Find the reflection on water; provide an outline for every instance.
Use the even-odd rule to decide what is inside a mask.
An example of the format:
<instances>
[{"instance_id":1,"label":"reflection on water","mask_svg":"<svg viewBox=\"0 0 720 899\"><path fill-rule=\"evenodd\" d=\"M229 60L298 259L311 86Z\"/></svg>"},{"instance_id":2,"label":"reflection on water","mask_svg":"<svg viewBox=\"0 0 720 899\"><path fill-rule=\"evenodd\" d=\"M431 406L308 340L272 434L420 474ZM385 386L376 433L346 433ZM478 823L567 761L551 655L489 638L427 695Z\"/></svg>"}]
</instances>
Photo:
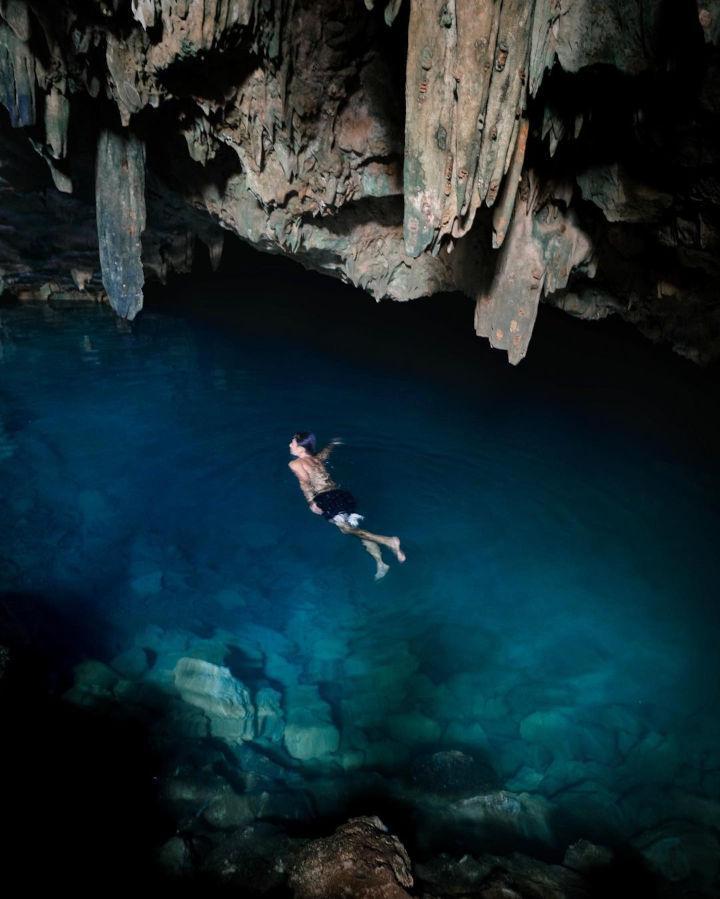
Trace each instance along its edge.
<instances>
[{"instance_id":1,"label":"reflection on water","mask_svg":"<svg viewBox=\"0 0 720 899\"><path fill-rule=\"evenodd\" d=\"M717 437L711 417L718 393L711 378L619 331L610 335L551 315L523 365L515 370L469 334L471 310L459 299L380 308L338 286L298 301L296 280L279 279L241 300L222 282L187 289L179 308L153 304L132 327L120 326L106 308L13 307L0 310L0 480L2 489L0 571L6 606L21 618L23 598L39 597L77 633L63 642L68 664L78 665L68 699L85 706L139 710L183 751L206 740L209 759L220 741L233 763L221 789L254 800L241 811L215 811L212 826L224 829L255 818L280 821L340 814L361 796L385 792L415 811L404 836L426 846L473 845L501 832L506 843L558 852L578 836L613 843L631 841L663 870L670 819L675 856L706 860L720 816L717 620ZM309 513L286 464L288 437L303 428L346 441L332 456L332 476L357 494L368 529L402 536L409 561L375 584L372 564L359 545ZM465 779L432 768L433 753L452 750L473 761Z\"/></svg>"}]
</instances>

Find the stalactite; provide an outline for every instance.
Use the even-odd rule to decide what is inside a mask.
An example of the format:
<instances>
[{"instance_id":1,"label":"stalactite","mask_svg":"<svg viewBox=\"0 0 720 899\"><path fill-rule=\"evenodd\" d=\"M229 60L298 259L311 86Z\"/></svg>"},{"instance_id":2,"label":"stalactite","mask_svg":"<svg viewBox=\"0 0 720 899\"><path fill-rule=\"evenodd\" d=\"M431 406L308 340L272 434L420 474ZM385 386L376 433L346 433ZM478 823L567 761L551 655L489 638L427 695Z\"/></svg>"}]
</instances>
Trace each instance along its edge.
<instances>
[{"instance_id":1,"label":"stalactite","mask_svg":"<svg viewBox=\"0 0 720 899\"><path fill-rule=\"evenodd\" d=\"M155 4L155 0L131 0L131 8L133 16L141 25L145 30L152 28L155 24L156 11Z\"/></svg>"},{"instance_id":2,"label":"stalactite","mask_svg":"<svg viewBox=\"0 0 720 899\"><path fill-rule=\"evenodd\" d=\"M23 42L28 41L31 33L29 11L27 4L22 0L0 0L0 15L8 24L17 38Z\"/></svg>"},{"instance_id":3,"label":"stalactite","mask_svg":"<svg viewBox=\"0 0 720 899\"><path fill-rule=\"evenodd\" d=\"M519 122L526 106L531 22L535 2L508 0L478 5L472 0L449 0L440 6L430 0L413 0L410 11L406 84L405 168L404 177L405 205L404 235L407 253L414 258L427 249L434 249L446 234L459 239L471 228L478 208L483 202L492 207L497 198L520 132Z\"/></svg>"},{"instance_id":4,"label":"stalactite","mask_svg":"<svg viewBox=\"0 0 720 899\"><path fill-rule=\"evenodd\" d=\"M525 173L518 192L510 225L499 255L498 262L490 289L477 297L475 317L476 333L487 338L493 347L506 350L511 364L517 364L526 354L536 318L539 301L545 293L551 293L565 287L573 268L585 267L590 276L594 275L593 245L589 237L580 227L574 212L566 210L573 186L563 182L546 186L541 194L536 174L531 170Z\"/></svg>"},{"instance_id":5,"label":"stalactite","mask_svg":"<svg viewBox=\"0 0 720 899\"><path fill-rule=\"evenodd\" d=\"M96 211L99 251L103 283L112 306L121 317L131 321L142 307L144 281L141 254L141 235L145 228L145 145L129 131L122 134L107 130L101 132L98 142L96 162Z\"/></svg>"},{"instance_id":6,"label":"stalactite","mask_svg":"<svg viewBox=\"0 0 720 899\"><path fill-rule=\"evenodd\" d=\"M494 4L488 3L481 4L475 9L472 4L463 3L457 10L458 34L458 55L457 68L459 76L457 85L458 107L464 113L459 116L457 128L457 149L458 169L456 183L457 202L459 217L453 233L456 239L466 232L482 199L475 190L481 147L486 121L486 110L493 69L499 17Z\"/></svg>"},{"instance_id":7,"label":"stalactite","mask_svg":"<svg viewBox=\"0 0 720 899\"><path fill-rule=\"evenodd\" d=\"M497 249L503 244L508 225L512 217L517 193L520 182L522 166L524 161L529 128L529 121L525 118L520 125L518 137L514 144L512 160L505 180L501 197L493 212L493 247Z\"/></svg>"},{"instance_id":8,"label":"stalactite","mask_svg":"<svg viewBox=\"0 0 720 899\"><path fill-rule=\"evenodd\" d=\"M51 155L56 159L65 158L67 151L67 145L70 111L70 103L68 98L57 90L52 89L45 97L44 124L45 124L46 144Z\"/></svg>"},{"instance_id":9,"label":"stalactite","mask_svg":"<svg viewBox=\"0 0 720 899\"><path fill-rule=\"evenodd\" d=\"M457 36L454 1L450 0L439 8L435 0L414 0L411 6L407 59L404 187L405 197L404 237L408 255L416 257L435 244L442 231L446 206L454 173L455 78L454 74L457 51Z\"/></svg>"},{"instance_id":10,"label":"stalactite","mask_svg":"<svg viewBox=\"0 0 720 899\"><path fill-rule=\"evenodd\" d=\"M36 85L34 56L26 42L20 38L10 26L0 19L0 100L9 112L11 125L16 128L36 124Z\"/></svg>"},{"instance_id":11,"label":"stalactite","mask_svg":"<svg viewBox=\"0 0 720 899\"><path fill-rule=\"evenodd\" d=\"M545 71L551 68L555 58L555 38L553 32L554 25L562 11L560 0L535 0L535 7L532 21L528 73L530 95L534 97L537 93L543 78Z\"/></svg>"},{"instance_id":12,"label":"stalactite","mask_svg":"<svg viewBox=\"0 0 720 899\"><path fill-rule=\"evenodd\" d=\"M493 205L500 191L508 151L512 150L512 138L517 120L524 110L526 102L526 75L529 39L528 23L535 3L524 0L503 0L496 13L500 18L496 48L485 117L477 179L477 192L489 207Z\"/></svg>"}]
</instances>

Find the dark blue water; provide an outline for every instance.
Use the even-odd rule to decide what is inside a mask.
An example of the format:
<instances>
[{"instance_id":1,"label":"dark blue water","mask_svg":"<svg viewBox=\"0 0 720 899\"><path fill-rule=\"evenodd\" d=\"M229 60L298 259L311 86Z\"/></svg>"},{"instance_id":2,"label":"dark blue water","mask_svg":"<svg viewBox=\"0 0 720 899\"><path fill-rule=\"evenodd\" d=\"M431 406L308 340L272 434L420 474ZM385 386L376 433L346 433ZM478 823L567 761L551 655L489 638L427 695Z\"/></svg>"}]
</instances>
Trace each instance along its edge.
<instances>
[{"instance_id":1,"label":"dark blue water","mask_svg":"<svg viewBox=\"0 0 720 899\"><path fill-rule=\"evenodd\" d=\"M472 306L456 296L404 305L380 304L328 280L263 262L255 272L200 282L154 295L134 325L120 325L106 307L10 307L0 310L0 491L0 569L6 606L19 616L35 602L58 612L66 626L62 646L71 664L88 657L107 663L135 646L147 652L153 666L136 678L172 692L172 670L183 655L227 665L252 688L269 683L280 693L286 718L301 707L335 729L340 745L324 756L287 764L342 789L349 773L381 772L400 781L421 754L458 748L488 764L496 789L512 793L531 822L517 831L559 848L576 837L637 842L673 820L692 864L686 832L712 834L720 821L720 657L718 653L718 385L714 376L649 345L617 324L581 324L543 308L530 356L516 369L471 334ZM355 493L369 530L401 537L409 560L378 583L360 544L309 512L288 467L287 442L301 428L345 440L332 456L332 476Z\"/></svg>"}]
</instances>

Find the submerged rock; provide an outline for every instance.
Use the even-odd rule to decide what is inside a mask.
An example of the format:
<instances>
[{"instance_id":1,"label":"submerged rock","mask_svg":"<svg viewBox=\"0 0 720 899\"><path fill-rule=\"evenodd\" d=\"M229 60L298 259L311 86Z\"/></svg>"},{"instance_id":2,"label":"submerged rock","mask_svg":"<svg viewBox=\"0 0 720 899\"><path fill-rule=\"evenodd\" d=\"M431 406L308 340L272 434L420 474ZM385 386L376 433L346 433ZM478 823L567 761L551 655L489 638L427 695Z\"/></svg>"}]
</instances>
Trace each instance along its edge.
<instances>
[{"instance_id":1,"label":"submerged rock","mask_svg":"<svg viewBox=\"0 0 720 899\"><path fill-rule=\"evenodd\" d=\"M504 790L469 797L449 804L446 813L447 820L457 825L462 824L476 828L477 834L511 837L552 845L554 839L552 827L553 805L541 796L524 793L514 794Z\"/></svg>"},{"instance_id":2,"label":"submerged rock","mask_svg":"<svg viewBox=\"0 0 720 899\"><path fill-rule=\"evenodd\" d=\"M89 707L99 710L109 709L116 701L115 690L120 681L117 674L101 662L96 660L87 660L75 666L74 671L75 683L64 695L64 699L76 705Z\"/></svg>"},{"instance_id":3,"label":"submerged rock","mask_svg":"<svg viewBox=\"0 0 720 899\"><path fill-rule=\"evenodd\" d=\"M553 795L553 802L557 809L556 819L566 818L573 822L572 832L580 832L591 839L602 840L615 842L630 835L632 829L619 804L617 795L594 781L586 781L575 784L572 789L562 790Z\"/></svg>"},{"instance_id":4,"label":"submerged rock","mask_svg":"<svg viewBox=\"0 0 720 899\"><path fill-rule=\"evenodd\" d=\"M497 783L497 776L490 765L476 759L472 756L457 750L447 750L417 757L409 766L409 775L412 782L423 790L441 794L447 798L475 793L483 789L491 789Z\"/></svg>"},{"instance_id":5,"label":"submerged rock","mask_svg":"<svg viewBox=\"0 0 720 899\"><path fill-rule=\"evenodd\" d=\"M340 734L336 727L330 722L319 720L299 709L290 713L284 734L284 744L290 756L301 761L307 761L324 758L337 752L340 744Z\"/></svg>"},{"instance_id":6,"label":"submerged rock","mask_svg":"<svg viewBox=\"0 0 720 899\"><path fill-rule=\"evenodd\" d=\"M134 646L114 656L111 662L111 667L123 677L130 679L136 679L141 677L148 671L149 667L148 656L146 652L138 647Z\"/></svg>"},{"instance_id":7,"label":"submerged rock","mask_svg":"<svg viewBox=\"0 0 720 899\"><path fill-rule=\"evenodd\" d=\"M156 861L160 869L177 876L192 870L192 854L190 848L185 840L180 836L176 835L167 840L159 849L156 856Z\"/></svg>"},{"instance_id":8,"label":"submerged rock","mask_svg":"<svg viewBox=\"0 0 720 899\"><path fill-rule=\"evenodd\" d=\"M257 691L256 698L257 722L257 738L273 743L282 741L285 725L281 704L281 694L270 687L263 687Z\"/></svg>"},{"instance_id":9,"label":"submerged rock","mask_svg":"<svg viewBox=\"0 0 720 899\"><path fill-rule=\"evenodd\" d=\"M331 836L313 841L301 850L291 866L289 881L295 899L335 899L345 896L355 899L402 899L411 895L406 889L413 886L410 858L398 838L388 833L387 829L377 817L369 818L365 817L352 819L337 829Z\"/></svg>"},{"instance_id":10,"label":"submerged rock","mask_svg":"<svg viewBox=\"0 0 720 899\"><path fill-rule=\"evenodd\" d=\"M388 723L388 730L391 737L399 742L414 746L420 744L436 744L440 738L442 729L438 722L415 710L393 716Z\"/></svg>"},{"instance_id":11,"label":"submerged rock","mask_svg":"<svg viewBox=\"0 0 720 899\"><path fill-rule=\"evenodd\" d=\"M607 867L612 863L614 856L613 852L605 846L601 846L582 839L568 847L563 859L563 864L567 867L577 871L590 873L594 870Z\"/></svg>"},{"instance_id":12,"label":"submerged rock","mask_svg":"<svg viewBox=\"0 0 720 899\"><path fill-rule=\"evenodd\" d=\"M331 706L321 698L318 687L306 684L287 688L285 696L285 702L287 710L287 721L284 732L284 741L285 747L292 758L302 761L322 759L337 752L340 744L340 732L333 722Z\"/></svg>"},{"instance_id":13,"label":"submerged rock","mask_svg":"<svg viewBox=\"0 0 720 899\"><path fill-rule=\"evenodd\" d=\"M435 857L417 864L417 879L425 888L423 895L442 897L477 897L481 899L588 899L596 895L591 881L580 874L560 865L552 865L514 852L511 856L504 857L489 855L474 857L467 855L458 860L447 856Z\"/></svg>"},{"instance_id":14,"label":"submerged rock","mask_svg":"<svg viewBox=\"0 0 720 899\"><path fill-rule=\"evenodd\" d=\"M653 871L673 885L677 895L717 895L717 888L720 876L720 840L715 832L674 821L668 825L657 827L638 836L634 842Z\"/></svg>"},{"instance_id":15,"label":"submerged rock","mask_svg":"<svg viewBox=\"0 0 720 899\"><path fill-rule=\"evenodd\" d=\"M222 830L232 830L249 823L255 819L261 800L257 797L249 795L239 795L229 787L225 786L214 794L202 812L203 819L213 827Z\"/></svg>"},{"instance_id":16,"label":"submerged rock","mask_svg":"<svg viewBox=\"0 0 720 899\"><path fill-rule=\"evenodd\" d=\"M238 896L278 896L287 895L287 873L297 852L307 841L303 839L289 837L282 829L266 823L255 823L235 830L222 836L205 854L199 866L202 872L215 878Z\"/></svg>"},{"instance_id":17,"label":"submerged rock","mask_svg":"<svg viewBox=\"0 0 720 899\"><path fill-rule=\"evenodd\" d=\"M177 663L174 674L176 687L183 700L203 710L211 719L211 726L216 734L226 739L249 740L255 736L255 709L251 701L248 689L239 681L233 677L229 669L194 658L182 658Z\"/></svg>"}]
</instances>

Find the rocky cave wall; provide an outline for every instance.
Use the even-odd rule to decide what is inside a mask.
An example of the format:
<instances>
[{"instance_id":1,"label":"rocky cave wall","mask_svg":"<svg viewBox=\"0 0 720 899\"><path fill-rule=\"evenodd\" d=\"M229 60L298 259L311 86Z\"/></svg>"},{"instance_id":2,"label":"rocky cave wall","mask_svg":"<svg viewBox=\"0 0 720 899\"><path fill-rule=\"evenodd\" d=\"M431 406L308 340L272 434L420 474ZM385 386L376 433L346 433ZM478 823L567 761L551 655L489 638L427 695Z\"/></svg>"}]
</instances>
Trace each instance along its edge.
<instances>
[{"instance_id":1,"label":"rocky cave wall","mask_svg":"<svg viewBox=\"0 0 720 899\"><path fill-rule=\"evenodd\" d=\"M190 271L198 251L217 267L228 231L262 250L294 256L305 266L356 284L378 299L407 300L443 291L460 291L476 301L475 329L516 364L526 353L541 299L587 319L615 313L692 360L708 363L720 353L719 267L720 185L718 158L720 0L404 0L120 0L0 0L0 287L5 297L63 302L107 297L120 316L131 320L142 307L144 280Z\"/></svg>"}]
</instances>

